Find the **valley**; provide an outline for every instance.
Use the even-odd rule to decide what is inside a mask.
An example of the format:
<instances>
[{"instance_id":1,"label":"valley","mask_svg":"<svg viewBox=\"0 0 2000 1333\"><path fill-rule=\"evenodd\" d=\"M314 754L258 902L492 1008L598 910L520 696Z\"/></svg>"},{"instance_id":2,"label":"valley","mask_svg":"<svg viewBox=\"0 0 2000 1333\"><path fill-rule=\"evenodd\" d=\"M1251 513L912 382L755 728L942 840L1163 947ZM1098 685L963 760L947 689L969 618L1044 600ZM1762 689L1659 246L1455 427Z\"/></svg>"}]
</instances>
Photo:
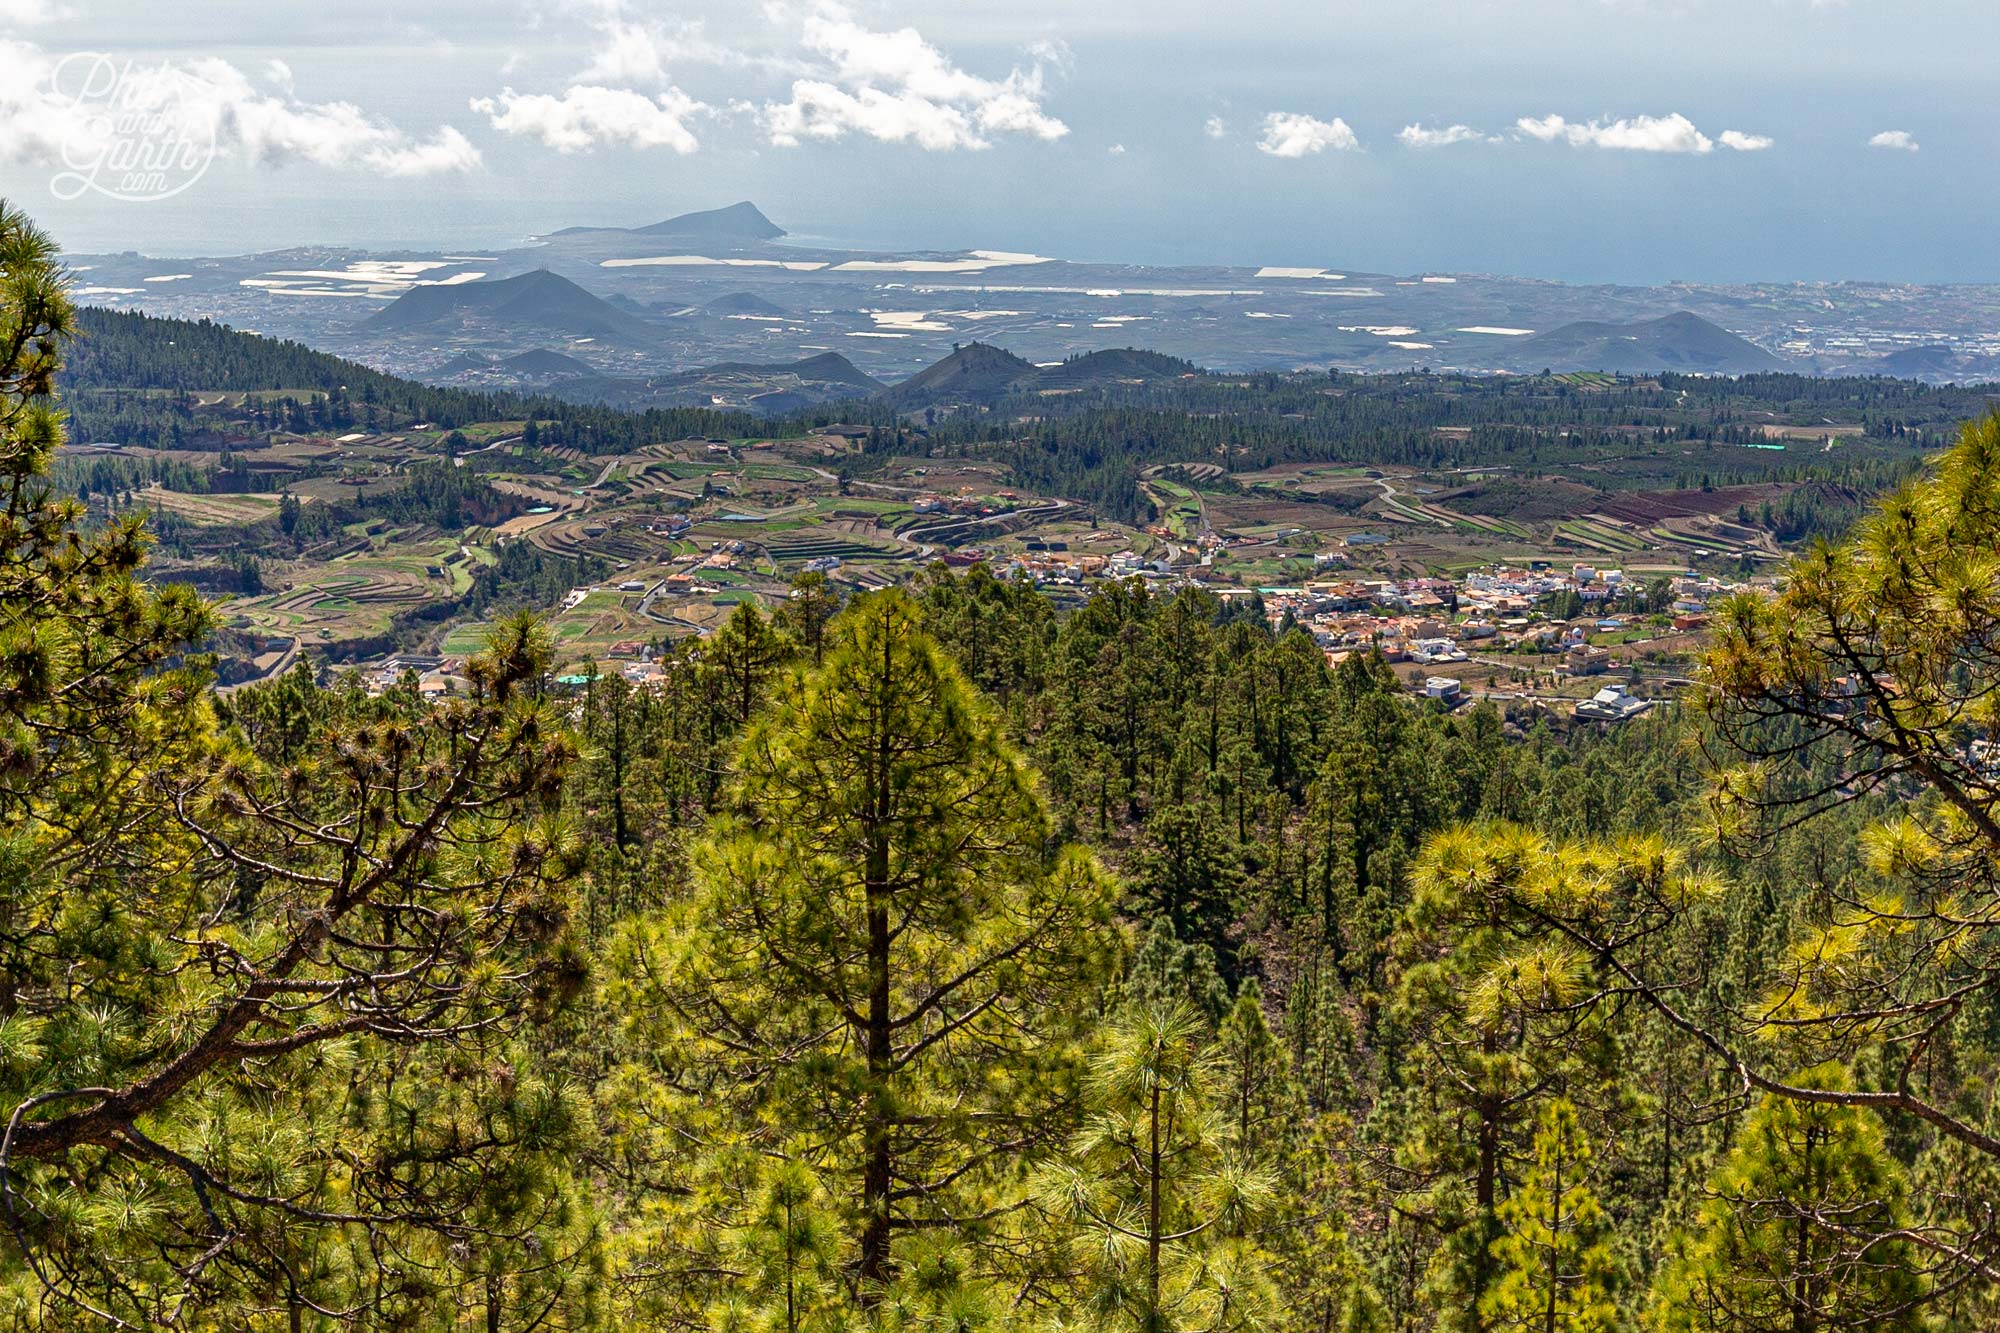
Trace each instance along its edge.
<instances>
[{"instance_id":1,"label":"valley","mask_svg":"<svg viewBox=\"0 0 2000 1333\"><path fill-rule=\"evenodd\" d=\"M891 387L836 367L853 396L776 415L708 409L627 413L534 396L375 379L332 357L205 325L97 315L72 401L82 441L64 450L57 475L104 519L144 512L159 537L153 575L224 597L223 678L237 684L287 667L300 656L387 682L412 662L441 691L496 620L523 606L547 617L567 676L609 671L647 680L674 643L711 634L742 603L782 608L806 576L851 594L975 568L1074 606L1110 583L1202 588L1308 630L1330 657L1380 647L1417 691L1454 679L1472 694L1585 698L1604 674L1664 682L1683 676L1710 604L1738 587L1762 588L1798 543L1837 526L1983 400L1978 391L1785 377L1738 381L1686 376L1227 375L1153 352L1092 352L1046 367L989 344L971 343ZM135 368L192 345L218 378L168 391L123 387ZM240 387L290 376L293 390Z\"/></svg>"}]
</instances>

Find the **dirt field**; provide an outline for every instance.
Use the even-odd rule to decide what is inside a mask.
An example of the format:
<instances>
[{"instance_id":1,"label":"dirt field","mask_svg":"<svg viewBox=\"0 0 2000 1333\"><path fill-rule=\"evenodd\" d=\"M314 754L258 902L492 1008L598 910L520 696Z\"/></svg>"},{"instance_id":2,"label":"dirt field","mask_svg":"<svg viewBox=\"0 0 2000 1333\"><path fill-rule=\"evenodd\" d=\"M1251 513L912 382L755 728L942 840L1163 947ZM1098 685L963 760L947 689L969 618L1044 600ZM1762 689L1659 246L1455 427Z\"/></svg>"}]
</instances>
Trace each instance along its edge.
<instances>
[{"instance_id":1,"label":"dirt field","mask_svg":"<svg viewBox=\"0 0 2000 1333\"><path fill-rule=\"evenodd\" d=\"M168 491L154 485L139 493L140 501L153 510L171 514L198 525L232 525L258 522L274 514L280 505L279 497L274 495L199 495Z\"/></svg>"}]
</instances>

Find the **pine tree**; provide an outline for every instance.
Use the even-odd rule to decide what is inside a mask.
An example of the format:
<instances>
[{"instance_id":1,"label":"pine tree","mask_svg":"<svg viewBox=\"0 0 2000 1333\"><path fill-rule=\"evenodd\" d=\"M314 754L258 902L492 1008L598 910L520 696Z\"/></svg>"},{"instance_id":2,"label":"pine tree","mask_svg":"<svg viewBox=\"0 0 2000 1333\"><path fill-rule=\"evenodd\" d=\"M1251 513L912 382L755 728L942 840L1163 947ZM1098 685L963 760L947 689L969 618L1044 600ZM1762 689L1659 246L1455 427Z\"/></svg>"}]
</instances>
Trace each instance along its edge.
<instances>
[{"instance_id":1,"label":"pine tree","mask_svg":"<svg viewBox=\"0 0 2000 1333\"><path fill-rule=\"evenodd\" d=\"M1588 1180L1591 1150L1572 1104L1559 1098L1546 1106L1534 1142L1534 1161L1526 1176L1498 1211L1501 1234L1492 1246L1501 1274L1484 1301L1490 1329L1515 1333L1609 1333L1617 1327L1616 1266L1609 1236L1609 1221Z\"/></svg>"},{"instance_id":2,"label":"pine tree","mask_svg":"<svg viewBox=\"0 0 2000 1333\"><path fill-rule=\"evenodd\" d=\"M643 936L639 965L648 971L629 1003L658 1024L657 1047L682 1046L683 1077L712 1106L735 1109L727 1134L812 1167L845 1231L842 1256L857 1300L873 1305L891 1288L902 1238L939 1227L971 1234L1000 1210L1020 1165L1059 1143L1075 1107L1074 1028L1115 947L1108 883L1088 856L1051 845L1046 809L1023 762L1000 737L998 721L919 625L912 602L894 591L859 600L834 623L823 667L788 679L743 740L721 814L694 852L694 890Z\"/></svg>"},{"instance_id":3,"label":"pine tree","mask_svg":"<svg viewBox=\"0 0 2000 1333\"><path fill-rule=\"evenodd\" d=\"M1863 1326L1875 1333L1915 1333L1926 1325L1919 1303L1923 1290L1909 1242L1901 1237L1907 1188L1902 1168L1886 1150L1872 1113L1860 1108L1770 1095L1745 1120L1730 1156L1710 1183L1697 1232L1679 1244L1656 1289L1653 1322L1662 1333L1810 1333ZM1834 1092L1853 1086L1844 1068L1828 1064L1799 1076L1797 1087Z\"/></svg>"},{"instance_id":4,"label":"pine tree","mask_svg":"<svg viewBox=\"0 0 2000 1333\"><path fill-rule=\"evenodd\" d=\"M841 597L823 572L801 572L791 582L789 599L779 608L776 618L783 630L803 646L816 666L822 664L827 626L840 609Z\"/></svg>"},{"instance_id":5,"label":"pine tree","mask_svg":"<svg viewBox=\"0 0 2000 1333\"><path fill-rule=\"evenodd\" d=\"M1075 1245L1083 1277L1079 1306L1141 1333L1174 1333L1180 1329L1233 1330L1255 1327L1275 1300L1267 1285L1268 1259L1248 1237L1249 1225L1268 1201L1273 1183L1241 1157L1223 1100L1223 1069L1200 1017L1185 1007L1128 1009L1115 1021L1092 1065L1089 1092L1092 1113L1065 1163L1045 1173L1040 1193L1045 1207L1080 1229Z\"/></svg>"},{"instance_id":6,"label":"pine tree","mask_svg":"<svg viewBox=\"0 0 2000 1333\"><path fill-rule=\"evenodd\" d=\"M46 1313L47 1326L246 1325L245 1309L342 1310L353 1321L391 1324L425 1300L450 1300L495 1280L515 1293L586 1244L560 1164L578 1132L576 1098L522 1069L524 1032L573 998L581 970L571 921L576 850L551 803L574 749L538 693L551 645L529 621L507 622L468 667L473 693L428 711L412 699L322 691L301 673L232 701L224 726L200 650L216 618L185 585L140 581L147 537L135 520L84 530L77 505L55 498L46 471L63 437L52 382L73 323L52 247L20 214L0 204L0 893L7 1058L0 1062L0 1187L12 1248L0 1262L0 1299Z\"/></svg>"},{"instance_id":7,"label":"pine tree","mask_svg":"<svg viewBox=\"0 0 2000 1333\"><path fill-rule=\"evenodd\" d=\"M1539 1100L1566 1081L1574 1088L1610 1077L1617 1053L1603 1016L1583 1004L1592 994L1589 961L1559 937L1539 932L1509 891L1514 878L1549 859L1548 843L1525 830L1491 827L1440 834L1427 845L1415 876L1415 895L1396 940L1401 963L1392 1018L1414 1047L1405 1078L1433 1099L1440 1112L1425 1119L1404 1158L1428 1183L1446 1242L1436 1257L1430 1281L1452 1318L1478 1330L1486 1327L1486 1297L1497 1277L1492 1250L1509 1164L1527 1149L1525 1127L1535 1120Z\"/></svg>"},{"instance_id":8,"label":"pine tree","mask_svg":"<svg viewBox=\"0 0 2000 1333\"><path fill-rule=\"evenodd\" d=\"M1273 1032L1264 1012L1261 990L1254 978L1246 980L1217 1034L1217 1048L1225 1085L1224 1110L1234 1121L1233 1134L1241 1150L1254 1160L1276 1152L1290 1087L1285 1049Z\"/></svg>"}]
</instances>

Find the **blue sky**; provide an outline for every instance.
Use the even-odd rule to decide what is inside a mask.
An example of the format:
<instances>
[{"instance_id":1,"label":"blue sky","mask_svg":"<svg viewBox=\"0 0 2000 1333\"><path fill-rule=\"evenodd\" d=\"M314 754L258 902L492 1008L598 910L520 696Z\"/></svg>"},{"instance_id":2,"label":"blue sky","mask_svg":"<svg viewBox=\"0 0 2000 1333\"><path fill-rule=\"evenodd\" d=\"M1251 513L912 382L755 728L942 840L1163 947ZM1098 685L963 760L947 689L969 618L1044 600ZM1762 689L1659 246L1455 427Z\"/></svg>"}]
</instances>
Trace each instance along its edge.
<instances>
[{"instance_id":1,"label":"blue sky","mask_svg":"<svg viewBox=\"0 0 2000 1333\"><path fill-rule=\"evenodd\" d=\"M0 0L0 192L29 207L74 250L228 253L311 243L491 247L573 223L635 224L749 197L799 237L855 246L1014 249L1072 258L1163 263L1305 264L1397 272L1481 270L1589 282L1800 280L2000 281L2000 251L1989 240L2000 201L2000 87L1991 76L2000 12L1993 0L1373 0L1338 2L780 0L447 0L286 5L236 0ZM83 52L177 71L185 114L219 144L215 163L180 194L149 202L50 193L63 158L102 144L56 71Z\"/></svg>"}]
</instances>

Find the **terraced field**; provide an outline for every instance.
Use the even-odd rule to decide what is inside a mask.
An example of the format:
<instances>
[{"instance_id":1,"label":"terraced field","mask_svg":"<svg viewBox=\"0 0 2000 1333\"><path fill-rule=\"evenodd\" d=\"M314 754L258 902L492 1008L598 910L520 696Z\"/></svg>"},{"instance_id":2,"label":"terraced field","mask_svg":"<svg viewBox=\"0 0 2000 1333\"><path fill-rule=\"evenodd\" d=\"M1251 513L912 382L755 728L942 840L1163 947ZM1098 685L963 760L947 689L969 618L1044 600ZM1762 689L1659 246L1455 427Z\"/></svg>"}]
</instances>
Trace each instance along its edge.
<instances>
[{"instance_id":1,"label":"terraced field","mask_svg":"<svg viewBox=\"0 0 2000 1333\"><path fill-rule=\"evenodd\" d=\"M315 643L327 644L384 633L397 612L462 594L471 585L471 559L454 539L393 533L375 548L325 561L266 568L266 581L279 587L260 596L233 599L229 608L259 631L294 634Z\"/></svg>"},{"instance_id":2,"label":"terraced field","mask_svg":"<svg viewBox=\"0 0 2000 1333\"><path fill-rule=\"evenodd\" d=\"M757 543L776 561L782 564L801 563L820 558L837 557L843 560L877 560L906 558L906 553L881 545L859 541L847 536L814 533L811 529L801 529L797 533L763 539Z\"/></svg>"},{"instance_id":3,"label":"terraced field","mask_svg":"<svg viewBox=\"0 0 2000 1333\"><path fill-rule=\"evenodd\" d=\"M608 515L601 519L569 518L537 528L528 534L530 541L553 553L572 556L594 555L624 562L643 563L666 559L674 548L674 541L663 532L652 531L659 521L639 516L625 517Z\"/></svg>"},{"instance_id":4,"label":"terraced field","mask_svg":"<svg viewBox=\"0 0 2000 1333\"><path fill-rule=\"evenodd\" d=\"M1607 553L1634 552L1648 549L1650 544L1627 529L1599 520L1587 518L1558 523L1554 528L1557 539L1582 547Z\"/></svg>"}]
</instances>

